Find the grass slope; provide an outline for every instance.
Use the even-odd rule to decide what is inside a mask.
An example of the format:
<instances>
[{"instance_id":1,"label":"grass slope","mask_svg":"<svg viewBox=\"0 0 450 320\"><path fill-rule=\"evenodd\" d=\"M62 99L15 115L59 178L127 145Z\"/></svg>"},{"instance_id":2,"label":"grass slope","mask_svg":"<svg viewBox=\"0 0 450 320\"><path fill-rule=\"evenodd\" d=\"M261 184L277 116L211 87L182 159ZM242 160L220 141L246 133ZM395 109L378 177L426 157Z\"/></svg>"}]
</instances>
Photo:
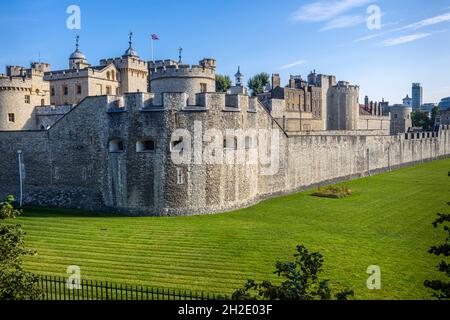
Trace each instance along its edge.
<instances>
[{"instance_id":1,"label":"grass slope","mask_svg":"<svg viewBox=\"0 0 450 320\"><path fill-rule=\"evenodd\" d=\"M38 256L26 259L26 268L40 274L65 276L67 265L80 265L83 278L166 288L177 288L229 294L251 277L258 280L273 278L274 262L291 258L297 244L304 244L311 250L322 252L325 258L325 277L329 278L334 288L354 288L358 299L429 299L431 294L423 286L423 280L441 277L435 267L439 259L427 253L428 248L443 241L444 233L437 232L432 226L436 213L448 211L447 203L450 199L450 179L447 175L450 168L450 160L443 160L346 183L354 192L351 197L339 200L313 197L311 191L269 200L247 209L221 215L165 218L136 218L53 209L31 209L14 222L23 225L27 233L27 245L38 250ZM369 291L366 287L368 265L380 265L382 273L382 291Z\"/></svg>"}]
</instances>

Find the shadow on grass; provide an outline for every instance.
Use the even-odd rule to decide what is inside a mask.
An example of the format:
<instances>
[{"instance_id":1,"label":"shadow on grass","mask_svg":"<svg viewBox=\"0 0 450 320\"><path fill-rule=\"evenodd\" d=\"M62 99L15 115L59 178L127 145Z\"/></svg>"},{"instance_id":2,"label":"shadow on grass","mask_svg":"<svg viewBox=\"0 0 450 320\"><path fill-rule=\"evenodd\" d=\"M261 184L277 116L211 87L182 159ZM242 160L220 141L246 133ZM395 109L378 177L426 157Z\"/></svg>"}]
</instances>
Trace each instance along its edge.
<instances>
[{"instance_id":1,"label":"shadow on grass","mask_svg":"<svg viewBox=\"0 0 450 320\"><path fill-rule=\"evenodd\" d=\"M88 211L73 209L48 208L34 207L24 207L22 217L51 218L56 218L60 217L63 218L123 218L128 216L122 214L108 213Z\"/></svg>"}]
</instances>

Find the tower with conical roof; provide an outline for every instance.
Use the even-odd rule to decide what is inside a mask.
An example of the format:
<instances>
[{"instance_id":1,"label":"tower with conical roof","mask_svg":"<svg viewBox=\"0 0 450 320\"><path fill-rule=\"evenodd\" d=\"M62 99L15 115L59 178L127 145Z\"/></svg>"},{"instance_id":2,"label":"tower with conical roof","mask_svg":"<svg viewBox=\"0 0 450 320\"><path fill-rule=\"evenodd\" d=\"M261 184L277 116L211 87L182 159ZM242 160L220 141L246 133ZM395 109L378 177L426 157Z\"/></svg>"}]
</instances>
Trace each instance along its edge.
<instances>
[{"instance_id":1,"label":"tower with conical roof","mask_svg":"<svg viewBox=\"0 0 450 320\"><path fill-rule=\"evenodd\" d=\"M79 42L80 38L78 34L76 37L76 50L70 55L69 62L69 68L75 70L81 70L87 67L90 67L87 60L86 56L79 50Z\"/></svg>"},{"instance_id":2,"label":"tower with conical roof","mask_svg":"<svg viewBox=\"0 0 450 320\"><path fill-rule=\"evenodd\" d=\"M120 94L128 93L143 92L148 92L148 64L140 58L138 53L133 46L133 34L131 31L128 36L128 48L120 58L104 60L100 61L101 65L105 65L113 62L120 74Z\"/></svg>"}]
</instances>

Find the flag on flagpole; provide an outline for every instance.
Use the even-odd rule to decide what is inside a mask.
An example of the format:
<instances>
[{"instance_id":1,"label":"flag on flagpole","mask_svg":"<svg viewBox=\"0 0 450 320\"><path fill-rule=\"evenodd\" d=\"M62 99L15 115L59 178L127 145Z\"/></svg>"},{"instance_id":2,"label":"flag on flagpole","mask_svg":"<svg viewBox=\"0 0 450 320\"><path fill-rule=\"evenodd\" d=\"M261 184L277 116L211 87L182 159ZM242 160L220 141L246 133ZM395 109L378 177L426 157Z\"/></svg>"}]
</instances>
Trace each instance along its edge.
<instances>
[{"instance_id":1,"label":"flag on flagpole","mask_svg":"<svg viewBox=\"0 0 450 320\"><path fill-rule=\"evenodd\" d=\"M153 34L151 36L152 41L153 40L160 40L158 36L159 35Z\"/></svg>"}]
</instances>

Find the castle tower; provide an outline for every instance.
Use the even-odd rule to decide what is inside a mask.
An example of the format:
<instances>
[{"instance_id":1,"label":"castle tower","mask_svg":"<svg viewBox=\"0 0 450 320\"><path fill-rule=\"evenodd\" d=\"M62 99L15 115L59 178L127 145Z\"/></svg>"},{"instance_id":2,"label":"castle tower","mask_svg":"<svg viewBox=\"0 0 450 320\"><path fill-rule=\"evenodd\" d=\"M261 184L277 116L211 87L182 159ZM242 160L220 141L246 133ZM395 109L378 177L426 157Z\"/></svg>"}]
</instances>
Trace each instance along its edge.
<instances>
[{"instance_id":1,"label":"castle tower","mask_svg":"<svg viewBox=\"0 0 450 320\"><path fill-rule=\"evenodd\" d=\"M36 130L36 120L34 116L36 106L46 105L50 105L50 90L49 83L43 80L44 72L50 69L50 65L43 63L32 63L31 68L27 69L22 67L7 67L7 71L6 75L0 74L0 131L31 130Z\"/></svg>"},{"instance_id":2,"label":"castle tower","mask_svg":"<svg viewBox=\"0 0 450 320\"><path fill-rule=\"evenodd\" d=\"M343 81L339 81L337 85L332 87L330 91L330 98L328 108L328 130L352 130L350 131L358 130L359 116L359 87L350 85L348 82Z\"/></svg>"},{"instance_id":3,"label":"castle tower","mask_svg":"<svg viewBox=\"0 0 450 320\"><path fill-rule=\"evenodd\" d=\"M69 59L69 69L77 70L81 70L85 68L90 66L88 63L86 56L79 50L79 40L80 38L78 34L76 37L76 49L71 55Z\"/></svg>"},{"instance_id":4,"label":"castle tower","mask_svg":"<svg viewBox=\"0 0 450 320\"><path fill-rule=\"evenodd\" d=\"M129 33L129 44L128 48L123 55L119 58L108 60L102 60L100 64L104 65L113 62L120 74L120 93L122 94L127 93L148 92L148 63L142 60L141 59L138 53L133 47L133 33Z\"/></svg>"},{"instance_id":5,"label":"castle tower","mask_svg":"<svg viewBox=\"0 0 450 320\"><path fill-rule=\"evenodd\" d=\"M192 65L180 64L170 60L162 61L157 61L150 63L150 83L151 93L160 94L168 92L183 92L188 94L188 105L196 105L196 94L207 92L215 92L216 83L216 60L204 58L206 59L201 60L198 65Z\"/></svg>"},{"instance_id":6,"label":"castle tower","mask_svg":"<svg viewBox=\"0 0 450 320\"><path fill-rule=\"evenodd\" d=\"M408 132L408 131L412 126L412 114L413 110L412 106L396 105L390 108L391 122L391 135L394 135Z\"/></svg>"}]
</instances>

